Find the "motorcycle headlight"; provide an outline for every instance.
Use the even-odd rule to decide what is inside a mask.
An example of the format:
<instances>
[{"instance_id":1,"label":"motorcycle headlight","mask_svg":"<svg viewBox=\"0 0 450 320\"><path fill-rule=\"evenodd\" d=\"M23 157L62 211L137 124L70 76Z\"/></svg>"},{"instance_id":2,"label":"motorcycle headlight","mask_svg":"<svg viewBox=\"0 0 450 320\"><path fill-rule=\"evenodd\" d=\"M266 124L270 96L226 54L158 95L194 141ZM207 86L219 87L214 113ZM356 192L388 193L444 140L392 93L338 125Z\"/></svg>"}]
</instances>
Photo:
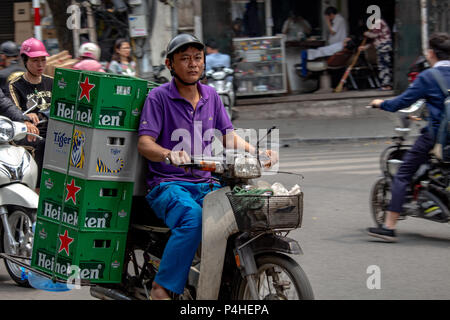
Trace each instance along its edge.
<instances>
[{"instance_id":1,"label":"motorcycle headlight","mask_svg":"<svg viewBox=\"0 0 450 320\"><path fill-rule=\"evenodd\" d=\"M248 179L257 178L261 176L261 167L257 158L252 156L240 155L235 159L234 171L234 175L239 178L243 178Z\"/></svg>"},{"instance_id":2,"label":"motorcycle headlight","mask_svg":"<svg viewBox=\"0 0 450 320\"><path fill-rule=\"evenodd\" d=\"M0 117L0 142L2 142L2 143L11 141L14 137L14 125L12 121L7 118L3 117Z\"/></svg>"}]
</instances>

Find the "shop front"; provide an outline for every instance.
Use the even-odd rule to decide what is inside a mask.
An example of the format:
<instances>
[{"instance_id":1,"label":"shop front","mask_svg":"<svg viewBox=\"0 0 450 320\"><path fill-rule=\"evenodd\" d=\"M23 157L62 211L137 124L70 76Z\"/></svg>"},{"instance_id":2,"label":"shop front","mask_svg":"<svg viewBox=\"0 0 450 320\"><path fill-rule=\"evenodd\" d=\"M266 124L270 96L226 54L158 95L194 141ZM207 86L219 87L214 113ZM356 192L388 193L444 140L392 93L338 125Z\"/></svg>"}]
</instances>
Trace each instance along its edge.
<instances>
[{"instance_id":1,"label":"shop front","mask_svg":"<svg viewBox=\"0 0 450 320\"><path fill-rule=\"evenodd\" d=\"M296 1L273 1L269 0L249 1L232 0L231 5L231 14L233 31L232 46L232 52L236 62L235 74L237 91L237 96L245 96L275 94L297 93L302 90L302 81L295 71L295 65L300 63L300 54L303 49L316 47L322 45L320 30L320 2L314 1L307 3ZM310 29L306 32L290 33L284 30L290 16L303 17L308 17L305 23Z\"/></svg>"},{"instance_id":2,"label":"shop front","mask_svg":"<svg viewBox=\"0 0 450 320\"><path fill-rule=\"evenodd\" d=\"M323 0L317 1L275 0L219 0L212 2L203 0L203 12L209 14L203 16L204 39L213 38L219 42L221 52L230 54L235 64L235 73L237 96L287 95L312 92L318 87L319 83L316 78L314 83L299 76L295 66L301 63L301 54L304 50L313 49L327 45L328 32L324 16L324 9L333 5L344 18L347 24L348 35L356 35L361 33L370 15L367 11L368 5L378 5L381 9L382 17L386 20L393 33L394 47L396 43L396 29L394 25L396 13L396 2L389 0ZM304 29L288 30L289 20L298 20ZM370 87L359 86L358 90Z\"/></svg>"}]
</instances>

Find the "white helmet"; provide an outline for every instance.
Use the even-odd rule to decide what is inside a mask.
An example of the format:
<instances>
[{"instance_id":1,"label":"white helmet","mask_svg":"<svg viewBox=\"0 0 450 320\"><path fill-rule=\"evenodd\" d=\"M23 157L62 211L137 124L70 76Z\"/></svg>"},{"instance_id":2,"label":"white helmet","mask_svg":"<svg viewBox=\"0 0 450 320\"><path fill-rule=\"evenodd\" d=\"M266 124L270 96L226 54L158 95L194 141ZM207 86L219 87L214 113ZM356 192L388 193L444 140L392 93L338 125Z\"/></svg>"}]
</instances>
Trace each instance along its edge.
<instances>
[{"instance_id":1,"label":"white helmet","mask_svg":"<svg viewBox=\"0 0 450 320\"><path fill-rule=\"evenodd\" d=\"M79 53L80 57L84 57L94 59L98 61L100 59L100 55L101 51L99 47L95 43L89 42L81 45L79 49Z\"/></svg>"}]
</instances>

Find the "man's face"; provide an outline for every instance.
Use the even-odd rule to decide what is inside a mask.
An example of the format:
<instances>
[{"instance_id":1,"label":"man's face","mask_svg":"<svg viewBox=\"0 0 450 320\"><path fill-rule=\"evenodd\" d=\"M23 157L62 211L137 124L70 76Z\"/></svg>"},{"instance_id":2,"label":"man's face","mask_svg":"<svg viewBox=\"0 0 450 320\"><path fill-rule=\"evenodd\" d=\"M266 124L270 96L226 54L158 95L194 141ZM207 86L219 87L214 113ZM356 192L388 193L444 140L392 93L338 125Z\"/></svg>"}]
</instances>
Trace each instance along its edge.
<instances>
[{"instance_id":1,"label":"man's face","mask_svg":"<svg viewBox=\"0 0 450 320\"><path fill-rule=\"evenodd\" d=\"M172 68L181 79L187 83L191 83L199 80L204 70L204 56L203 51L198 49L194 47L189 47L186 51L177 53L174 54L173 59Z\"/></svg>"},{"instance_id":2,"label":"man's face","mask_svg":"<svg viewBox=\"0 0 450 320\"><path fill-rule=\"evenodd\" d=\"M41 57L29 58L27 62L27 67L31 74L36 75L42 75L46 65L46 57L44 56Z\"/></svg>"}]
</instances>

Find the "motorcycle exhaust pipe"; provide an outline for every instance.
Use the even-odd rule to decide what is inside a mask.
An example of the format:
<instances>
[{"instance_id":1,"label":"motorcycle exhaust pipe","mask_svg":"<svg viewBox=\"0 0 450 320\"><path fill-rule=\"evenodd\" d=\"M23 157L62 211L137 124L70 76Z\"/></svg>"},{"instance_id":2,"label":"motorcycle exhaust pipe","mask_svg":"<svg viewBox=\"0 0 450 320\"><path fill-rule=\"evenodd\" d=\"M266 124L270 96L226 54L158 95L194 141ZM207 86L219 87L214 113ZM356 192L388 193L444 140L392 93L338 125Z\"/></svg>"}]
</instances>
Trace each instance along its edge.
<instances>
[{"instance_id":1,"label":"motorcycle exhaust pipe","mask_svg":"<svg viewBox=\"0 0 450 320\"><path fill-rule=\"evenodd\" d=\"M118 291L113 289L96 286L90 288L90 295L94 297L101 300L132 300L131 298Z\"/></svg>"}]
</instances>

